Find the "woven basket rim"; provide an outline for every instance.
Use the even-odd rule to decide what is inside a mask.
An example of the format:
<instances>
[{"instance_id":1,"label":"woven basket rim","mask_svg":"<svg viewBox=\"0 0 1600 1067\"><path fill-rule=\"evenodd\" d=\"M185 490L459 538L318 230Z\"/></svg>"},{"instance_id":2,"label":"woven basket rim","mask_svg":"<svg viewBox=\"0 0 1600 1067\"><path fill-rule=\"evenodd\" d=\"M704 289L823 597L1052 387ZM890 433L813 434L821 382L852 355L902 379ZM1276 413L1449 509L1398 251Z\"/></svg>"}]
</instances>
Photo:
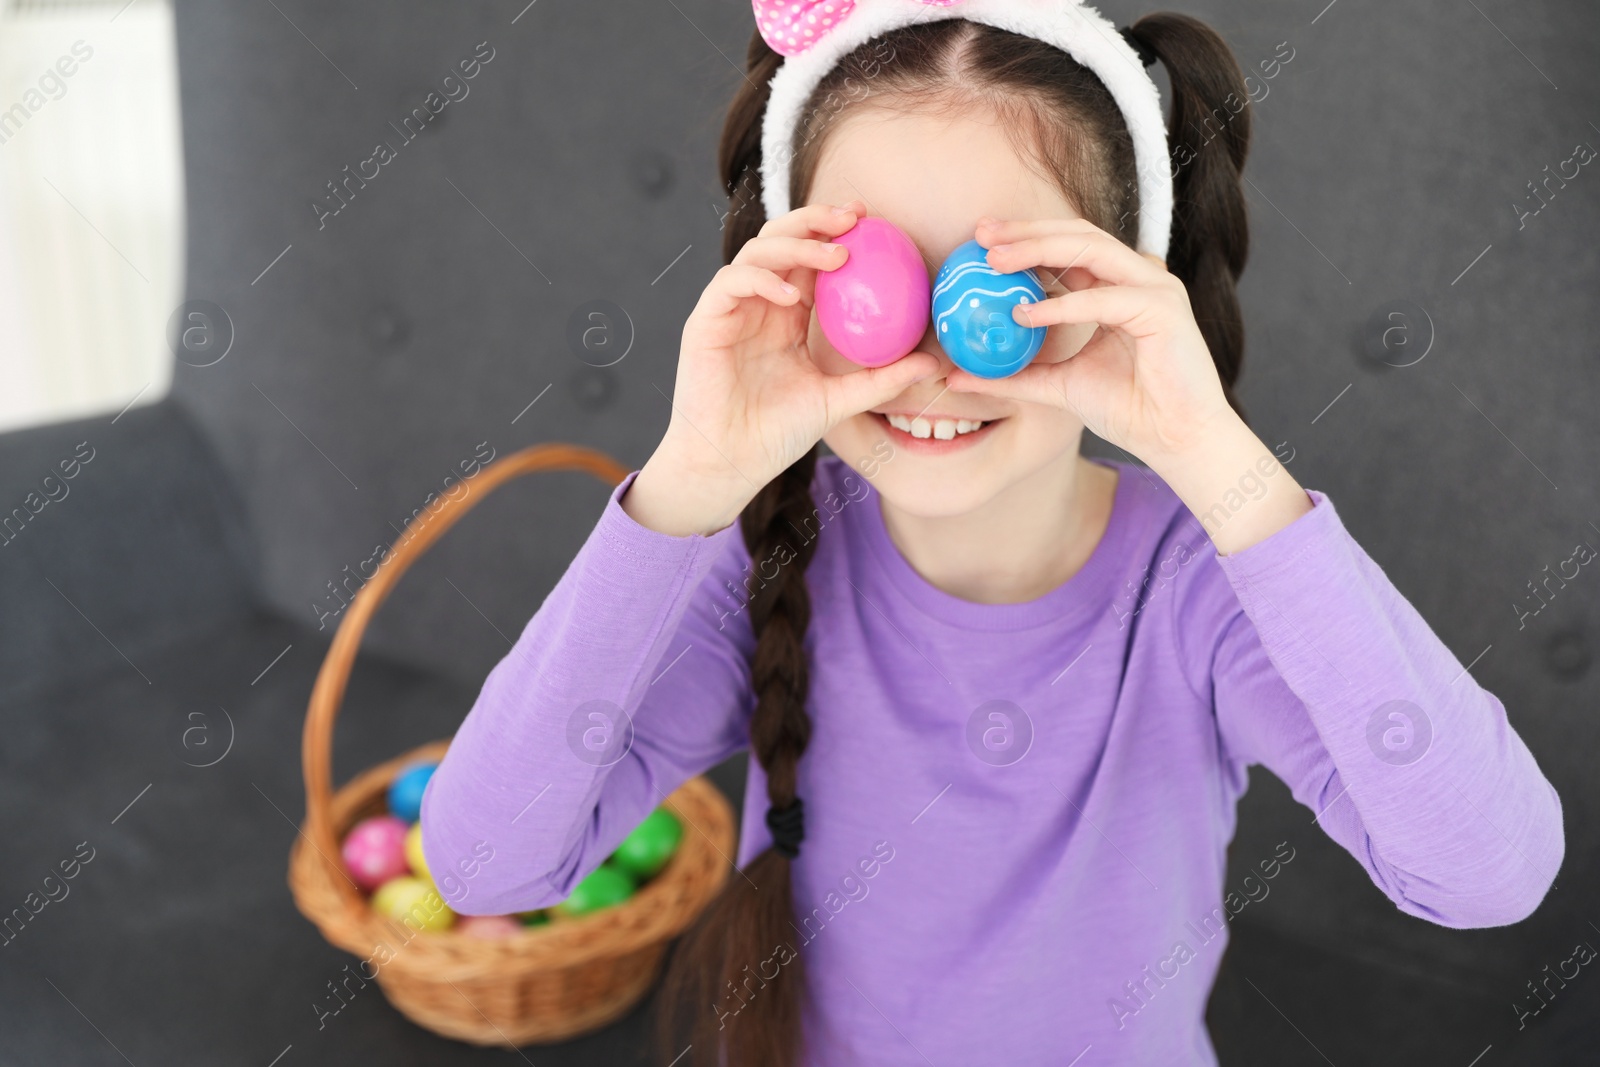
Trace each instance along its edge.
<instances>
[{"instance_id":1,"label":"woven basket rim","mask_svg":"<svg viewBox=\"0 0 1600 1067\"><path fill-rule=\"evenodd\" d=\"M625 902L585 916L561 919L500 939L475 938L452 932L417 932L372 911L363 892L347 877L340 861L340 836L406 764L442 757L450 741L434 741L358 773L336 791L332 785L331 753L333 728L367 623L404 572L463 515L497 487L517 477L541 471L586 471L615 487L629 471L603 452L568 444L530 446L488 465L469 481L480 492L450 498L416 531L413 523L345 611L316 680L308 706L302 748L307 813L290 851L288 882L297 907L332 945L371 959L383 944L393 953L381 966L390 978L417 983L443 983L501 973L508 978L540 972L569 970L597 960L627 955L680 934L729 878L735 834L731 805L703 775L685 781L664 803L684 822L685 834L669 864Z\"/></svg>"}]
</instances>

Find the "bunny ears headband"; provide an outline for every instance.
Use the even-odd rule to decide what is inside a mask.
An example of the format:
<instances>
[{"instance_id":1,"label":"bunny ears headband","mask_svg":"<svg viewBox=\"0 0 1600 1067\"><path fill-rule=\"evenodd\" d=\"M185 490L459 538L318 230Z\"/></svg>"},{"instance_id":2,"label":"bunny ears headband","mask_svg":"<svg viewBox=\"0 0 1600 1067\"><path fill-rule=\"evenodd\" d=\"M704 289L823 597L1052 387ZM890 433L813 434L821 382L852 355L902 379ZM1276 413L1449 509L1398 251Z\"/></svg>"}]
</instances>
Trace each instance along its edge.
<instances>
[{"instance_id":1,"label":"bunny ears headband","mask_svg":"<svg viewBox=\"0 0 1600 1067\"><path fill-rule=\"evenodd\" d=\"M960 18L1041 40L1065 52L1100 78L1120 107L1134 143L1140 205L1136 250L1166 259L1173 206L1173 191L1165 124L1157 87L1144 68L1156 58L1140 49L1094 9L1076 0L752 0L759 33L771 48L787 58L772 77L762 131L763 206L769 220L790 211L789 169L794 135L807 100L821 79L846 55L875 36L913 24Z\"/></svg>"}]
</instances>

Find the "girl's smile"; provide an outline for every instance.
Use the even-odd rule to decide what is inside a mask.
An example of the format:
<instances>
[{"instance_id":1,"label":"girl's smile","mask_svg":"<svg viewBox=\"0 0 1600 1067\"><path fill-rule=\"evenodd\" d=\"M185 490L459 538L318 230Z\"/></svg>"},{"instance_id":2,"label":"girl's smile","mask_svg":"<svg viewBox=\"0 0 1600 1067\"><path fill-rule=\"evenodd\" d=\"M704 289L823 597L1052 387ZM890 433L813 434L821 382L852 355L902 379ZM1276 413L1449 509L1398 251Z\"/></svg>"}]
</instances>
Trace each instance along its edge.
<instances>
[{"instance_id":1,"label":"girl's smile","mask_svg":"<svg viewBox=\"0 0 1600 1067\"><path fill-rule=\"evenodd\" d=\"M918 412L897 404L886 411L872 411L867 414L877 420L893 445L919 455L937 456L977 446L997 430L1005 418L977 419L934 411Z\"/></svg>"}]
</instances>

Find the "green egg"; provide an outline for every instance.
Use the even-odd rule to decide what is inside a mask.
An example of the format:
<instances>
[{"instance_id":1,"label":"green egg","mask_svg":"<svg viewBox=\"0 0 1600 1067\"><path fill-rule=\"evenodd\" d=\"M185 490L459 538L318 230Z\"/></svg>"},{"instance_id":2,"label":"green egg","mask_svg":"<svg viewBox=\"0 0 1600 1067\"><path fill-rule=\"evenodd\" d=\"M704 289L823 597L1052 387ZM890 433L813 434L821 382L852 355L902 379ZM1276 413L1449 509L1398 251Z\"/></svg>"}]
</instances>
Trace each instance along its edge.
<instances>
[{"instance_id":1,"label":"green egg","mask_svg":"<svg viewBox=\"0 0 1600 1067\"><path fill-rule=\"evenodd\" d=\"M575 917L588 914L603 908L620 904L631 896L636 886L633 877L623 870L607 863L602 865L579 883L568 898L552 907L552 911L565 917Z\"/></svg>"},{"instance_id":2,"label":"green egg","mask_svg":"<svg viewBox=\"0 0 1600 1067\"><path fill-rule=\"evenodd\" d=\"M625 838L608 861L616 865L640 880L651 878L662 869L677 849L683 835L682 826L678 819L666 809L658 807Z\"/></svg>"},{"instance_id":3,"label":"green egg","mask_svg":"<svg viewBox=\"0 0 1600 1067\"><path fill-rule=\"evenodd\" d=\"M514 916L523 926L536 926L546 924L551 920L545 908L531 911L518 913Z\"/></svg>"}]
</instances>

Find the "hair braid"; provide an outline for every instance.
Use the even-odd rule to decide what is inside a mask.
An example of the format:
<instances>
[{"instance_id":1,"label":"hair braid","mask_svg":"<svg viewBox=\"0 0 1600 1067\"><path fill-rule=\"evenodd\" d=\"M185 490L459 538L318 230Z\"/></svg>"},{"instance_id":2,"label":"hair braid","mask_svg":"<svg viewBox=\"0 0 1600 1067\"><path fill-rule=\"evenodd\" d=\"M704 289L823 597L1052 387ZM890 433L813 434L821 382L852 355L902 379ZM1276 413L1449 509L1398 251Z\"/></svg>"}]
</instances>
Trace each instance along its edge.
<instances>
[{"instance_id":1,"label":"hair braid","mask_svg":"<svg viewBox=\"0 0 1600 1067\"><path fill-rule=\"evenodd\" d=\"M806 970L791 937L794 910L789 857L770 846L747 864L744 877L733 878L687 933L671 959L659 1022L660 1055L668 1062L682 1054L684 1040L693 1048L690 1062L698 1067L793 1064L802 1041L801 1016ZM780 567L777 579L760 587L749 602L751 622L757 639L752 665L752 685L757 701L750 720L751 747L767 778L768 801L773 809L788 809L796 800L797 764L810 739L811 721L805 706L809 675L804 640L811 612L804 572L815 550L816 537L795 547L794 527L814 513L810 485L818 456L815 448L762 489L741 515L742 532L752 560L772 559L780 546L789 546L795 555ZM773 977L763 972L763 964L779 966Z\"/></svg>"},{"instance_id":2,"label":"hair braid","mask_svg":"<svg viewBox=\"0 0 1600 1067\"><path fill-rule=\"evenodd\" d=\"M811 724L805 706L809 677L803 644L810 617L810 601L803 574L817 546L815 536L794 549L794 559L780 568L778 579L760 589L751 600L751 621L757 640L752 666L752 682L758 700L750 725L752 749L767 774L769 799L773 808L786 809L796 797L796 763L809 742ZM792 545L794 530L815 512L810 487L818 456L815 447L759 493L742 515L743 537L753 560L771 559L781 546Z\"/></svg>"},{"instance_id":3,"label":"hair braid","mask_svg":"<svg viewBox=\"0 0 1600 1067\"><path fill-rule=\"evenodd\" d=\"M1169 147L1174 167L1174 213L1167 267L1185 284L1197 324L1211 353L1231 407L1244 419L1245 411L1233 392L1243 360L1244 330L1236 284L1247 262L1249 241L1248 214L1241 184L1242 170L1249 150L1252 114L1242 70L1224 39L1206 23L1185 14L1161 12L1138 19L1129 32L1158 56L1169 75L1172 103L1169 122Z\"/></svg>"},{"instance_id":4,"label":"hair braid","mask_svg":"<svg viewBox=\"0 0 1600 1067\"><path fill-rule=\"evenodd\" d=\"M801 1045L805 971L792 937L794 910L789 857L770 846L747 864L743 877L734 877L685 934L670 960L657 1018L658 1052L664 1064L681 1056L688 1041L693 1067L787 1067L797 1061ZM806 707L809 679L805 642L811 611L804 573L815 551L816 538L801 542L792 532L815 513L811 487L819 451L815 447L757 493L740 517L744 542L754 563L773 558L781 547L793 555L781 564L777 578L758 587L748 606L756 643L751 668L755 705L750 721L751 749L766 775L769 807L796 816L798 763L810 740L811 722ZM760 130L771 78L782 58L755 35L748 56L749 75L730 108L719 153L719 168L731 202L724 223L723 259L729 262L766 221L761 203ZM779 963L775 977L762 973L762 964Z\"/></svg>"}]
</instances>

